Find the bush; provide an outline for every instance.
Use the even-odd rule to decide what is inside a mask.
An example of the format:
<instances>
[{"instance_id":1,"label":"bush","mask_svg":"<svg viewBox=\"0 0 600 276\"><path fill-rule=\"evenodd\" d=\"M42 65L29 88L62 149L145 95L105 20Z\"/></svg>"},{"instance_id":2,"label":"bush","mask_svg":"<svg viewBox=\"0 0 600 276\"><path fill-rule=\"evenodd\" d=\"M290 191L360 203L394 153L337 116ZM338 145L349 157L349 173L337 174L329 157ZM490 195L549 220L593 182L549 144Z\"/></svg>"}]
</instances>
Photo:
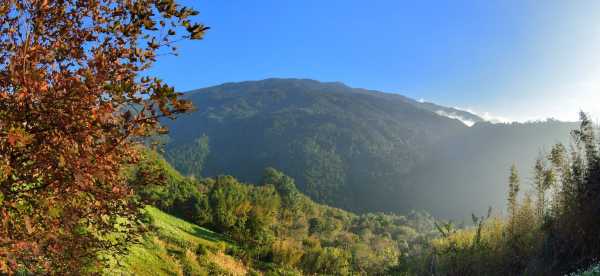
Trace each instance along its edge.
<instances>
[{"instance_id":1,"label":"bush","mask_svg":"<svg viewBox=\"0 0 600 276\"><path fill-rule=\"evenodd\" d=\"M204 244L199 244L196 249L195 252L196 255L201 256L206 254L210 251L208 247Z\"/></svg>"}]
</instances>

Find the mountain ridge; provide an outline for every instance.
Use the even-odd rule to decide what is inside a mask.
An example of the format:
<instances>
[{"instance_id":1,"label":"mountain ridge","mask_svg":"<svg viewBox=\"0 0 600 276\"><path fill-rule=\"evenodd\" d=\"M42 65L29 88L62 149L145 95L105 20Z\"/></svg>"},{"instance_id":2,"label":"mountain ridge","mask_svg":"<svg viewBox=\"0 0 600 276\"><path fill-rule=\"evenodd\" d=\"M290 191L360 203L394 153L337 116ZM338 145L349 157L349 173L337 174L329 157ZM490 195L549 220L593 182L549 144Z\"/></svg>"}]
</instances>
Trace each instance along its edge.
<instances>
[{"instance_id":1,"label":"mountain ridge","mask_svg":"<svg viewBox=\"0 0 600 276\"><path fill-rule=\"evenodd\" d=\"M374 96L379 96L383 98L393 98L400 99L415 106L435 113L441 116L453 119L457 119L455 116L459 116L465 119L464 120L458 119L460 121L464 123L468 126L473 126L464 122L466 120L475 123L487 121L473 113L453 107L449 107L425 101L420 101L398 93L387 92L363 88L352 87L340 81L335 81L323 82L318 80L307 78L279 78L275 77L258 80L254 80L235 82L228 82L217 85L207 87L183 92L184 96L189 96L207 91L207 89L221 88L227 88L233 86L261 83L276 82L301 82L327 86L333 88L338 88L350 90L354 93L367 94Z\"/></svg>"},{"instance_id":2,"label":"mountain ridge","mask_svg":"<svg viewBox=\"0 0 600 276\"><path fill-rule=\"evenodd\" d=\"M447 148L478 154L477 150L486 153L472 158L475 165L483 164L482 171L504 175L505 165L511 161L527 165L538 154L537 149L555 141L568 142L569 123L557 122L557 126L534 131L536 124L491 124L476 115L464 111L459 116L472 118L476 122L470 127L461 120L440 115L440 111L450 113L460 110L414 100L401 95L350 87L338 82L325 83L304 79L269 79L265 80L229 83L191 91L183 95L199 108L195 113L184 115L174 121L164 121L171 131L165 150L167 159L185 174L211 176L230 174L248 182L257 182L264 167L275 167L296 179L300 189L316 201L357 212L370 211L394 211L405 212L415 208L426 209L434 214L453 217L485 208L482 202L502 202L504 185L498 181L468 170L453 160L454 153L444 153ZM480 203L468 206L453 203L450 198L437 200L447 205L423 202L423 194L434 192L431 187L446 188L456 186L461 188L448 194L465 193L472 189L482 192ZM504 139L491 139L488 134L495 133L499 136L515 132ZM480 183L462 183L469 173ZM507 152L523 152L515 161ZM493 148L486 148L488 141L494 141ZM445 169L455 166L454 172ZM471 145L460 142L471 141ZM533 144L537 139L543 142Z\"/></svg>"}]
</instances>

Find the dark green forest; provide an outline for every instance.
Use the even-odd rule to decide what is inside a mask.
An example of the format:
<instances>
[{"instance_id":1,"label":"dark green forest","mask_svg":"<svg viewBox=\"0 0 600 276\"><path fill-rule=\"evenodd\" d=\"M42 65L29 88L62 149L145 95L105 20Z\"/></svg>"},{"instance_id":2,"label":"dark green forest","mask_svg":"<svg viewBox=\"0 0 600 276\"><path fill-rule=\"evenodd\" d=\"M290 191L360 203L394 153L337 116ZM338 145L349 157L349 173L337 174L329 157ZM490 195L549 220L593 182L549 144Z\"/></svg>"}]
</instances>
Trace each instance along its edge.
<instances>
[{"instance_id":1,"label":"dark green forest","mask_svg":"<svg viewBox=\"0 0 600 276\"><path fill-rule=\"evenodd\" d=\"M503 207L505 188L502 181L504 174L497 168L505 168L515 162L528 178L530 171L526 169L538 156L540 151L558 142L568 142L569 132L576 124L556 121L504 124L490 124L473 114L464 111L416 101L399 95L352 88L340 83L324 83L312 80L292 79L270 79L261 81L230 83L186 93L185 97L198 105L198 111L162 122L171 128L164 156L184 175L216 176L222 174L230 174L244 181L258 183L265 167L275 167L294 178L300 190L316 201L352 211L363 212L375 211L406 212L415 209L425 209L438 216L459 219L472 212L480 212L491 205L497 208ZM439 115L440 112L460 117L476 124L470 127L458 120ZM465 195L471 198L467 201L463 200Z\"/></svg>"}]
</instances>

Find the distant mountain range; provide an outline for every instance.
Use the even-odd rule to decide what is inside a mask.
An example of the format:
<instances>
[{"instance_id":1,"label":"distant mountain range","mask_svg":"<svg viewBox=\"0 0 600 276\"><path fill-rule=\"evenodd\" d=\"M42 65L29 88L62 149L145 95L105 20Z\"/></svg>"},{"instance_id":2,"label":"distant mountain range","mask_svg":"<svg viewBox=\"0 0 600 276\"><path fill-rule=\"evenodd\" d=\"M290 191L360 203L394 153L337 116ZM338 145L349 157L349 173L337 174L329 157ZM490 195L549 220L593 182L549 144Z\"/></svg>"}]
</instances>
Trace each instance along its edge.
<instances>
[{"instance_id":1,"label":"distant mountain range","mask_svg":"<svg viewBox=\"0 0 600 276\"><path fill-rule=\"evenodd\" d=\"M569 132L576 124L555 121L505 124L491 124L476 115L462 110L414 100L400 95L349 87L340 83L327 83L303 79L268 79L266 80L224 84L185 93L185 97L194 102L199 111L163 122L171 129L165 151L166 158L182 173L206 176L229 174L246 181L257 183L265 167L274 167L295 178L300 189L309 196L317 201L354 211L392 211L405 212L411 209L425 209L441 217L456 218L475 212L483 212L491 205L504 208L505 184L509 166L514 162L523 170L524 181L540 150L558 142L568 142Z\"/></svg>"}]
</instances>

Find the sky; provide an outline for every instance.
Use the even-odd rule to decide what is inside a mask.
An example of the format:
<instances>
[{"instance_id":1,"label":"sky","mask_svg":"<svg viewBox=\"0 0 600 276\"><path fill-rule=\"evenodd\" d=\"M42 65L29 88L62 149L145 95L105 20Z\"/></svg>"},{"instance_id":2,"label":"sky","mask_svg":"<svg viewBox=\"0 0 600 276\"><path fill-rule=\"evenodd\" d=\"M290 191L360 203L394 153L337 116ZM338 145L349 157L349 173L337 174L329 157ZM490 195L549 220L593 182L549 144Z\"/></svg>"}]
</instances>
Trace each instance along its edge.
<instances>
[{"instance_id":1,"label":"sky","mask_svg":"<svg viewBox=\"0 0 600 276\"><path fill-rule=\"evenodd\" d=\"M520 0L477 1L325 0L213 0L209 1L179 0L183 4L194 7L201 13L196 19L211 28L203 41L181 42L178 56L162 56L151 72L175 86L178 91L186 91L233 81L257 80L274 77L289 78L308 78L323 81L339 81L351 86L401 94L416 99L468 110L490 119L505 121L521 121L545 119L576 120L579 109L589 112L595 120L600 119L600 1Z\"/></svg>"}]
</instances>

